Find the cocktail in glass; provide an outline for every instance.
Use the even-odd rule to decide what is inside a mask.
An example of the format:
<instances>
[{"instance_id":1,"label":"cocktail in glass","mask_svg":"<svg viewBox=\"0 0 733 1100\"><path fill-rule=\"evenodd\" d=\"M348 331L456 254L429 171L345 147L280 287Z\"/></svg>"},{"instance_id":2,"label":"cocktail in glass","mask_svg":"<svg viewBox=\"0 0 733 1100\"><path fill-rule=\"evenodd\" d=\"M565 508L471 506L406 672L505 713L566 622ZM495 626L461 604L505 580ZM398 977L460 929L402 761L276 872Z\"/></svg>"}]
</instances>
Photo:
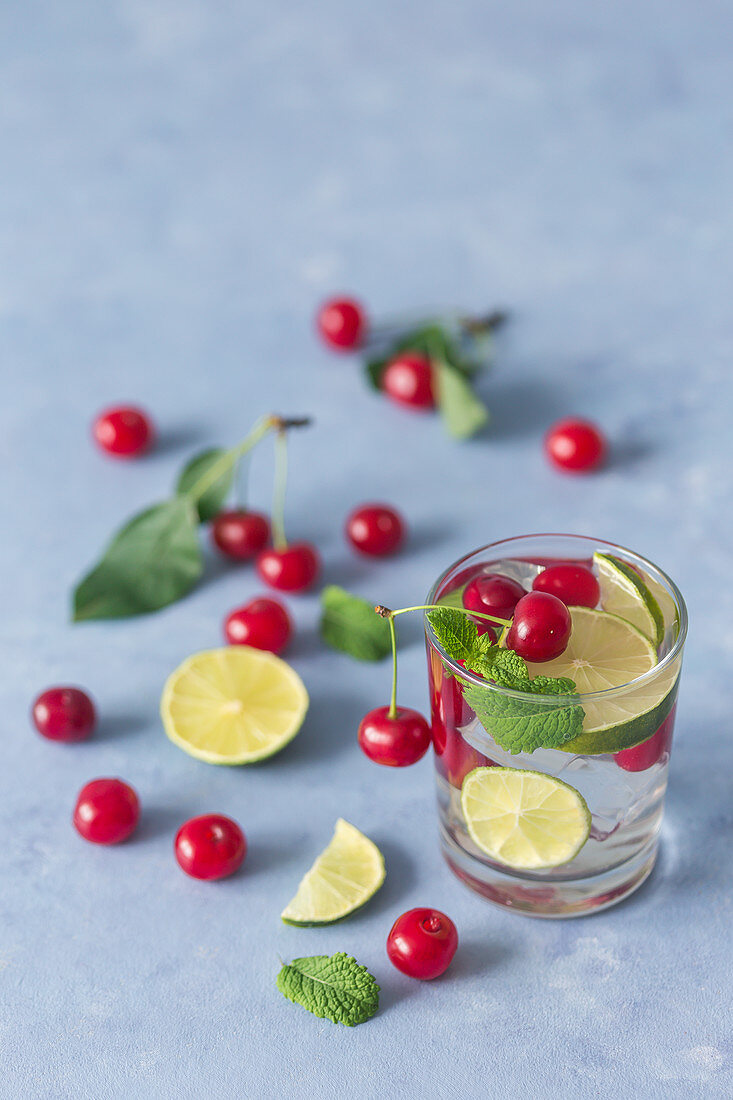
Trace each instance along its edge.
<instances>
[{"instance_id":1,"label":"cocktail in glass","mask_svg":"<svg viewBox=\"0 0 733 1100\"><path fill-rule=\"evenodd\" d=\"M559 707L558 696L531 695L508 689L470 671L445 650L427 621L426 631L441 840L444 856L454 872L473 889L495 903L533 916L560 917L585 914L615 904L640 886L652 870L657 855L687 618L685 604L675 584L658 567L624 548L581 536L531 535L490 544L455 563L436 581L426 603L462 607L462 592L473 578L489 573L506 575L531 590L535 576L554 563L577 563L597 572L599 555L617 564L621 576L640 577L641 587L661 614L661 624L653 643L656 665L629 681L611 671L609 685L602 690L584 693L580 687L574 700L582 709L582 735L563 747L513 753L499 743L490 715L507 707L535 713ZM580 795L589 815L589 834L575 856L561 865L531 869L514 867L478 845L466 817L462 793L467 777L478 768L524 769L560 780ZM577 681L583 681L582 661L577 661Z\"/></svg>"}]
</instances>

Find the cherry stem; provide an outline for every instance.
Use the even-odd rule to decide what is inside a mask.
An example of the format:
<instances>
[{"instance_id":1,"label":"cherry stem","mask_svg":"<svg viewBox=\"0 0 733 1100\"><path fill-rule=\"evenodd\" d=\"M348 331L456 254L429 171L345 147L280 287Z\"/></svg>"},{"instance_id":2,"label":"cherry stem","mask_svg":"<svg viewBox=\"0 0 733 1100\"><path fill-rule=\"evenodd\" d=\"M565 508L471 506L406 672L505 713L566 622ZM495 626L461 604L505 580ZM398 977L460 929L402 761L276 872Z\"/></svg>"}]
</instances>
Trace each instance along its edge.
<instances>
[{"instance_id":1,"label":"cherry stem","mask_svg":"<svg viewBox=\"0 0 733 1100\"><path fill-rule=\"evenodd\" d=\"M394 621L396 616L410 612L442 609L446 605L433 604L429 605L419 605L393 610L383 605L375 605L374 609L377 614L388 621L390 632L392 655L392 688L388 717L391 721L397 718L397 706L396 702L397 686L397 652L396 633ZM501 623L507 626L511 625L510 621L488 614L455 607L448 608L472 618L476 617L488 620L492 623Z\"/></svg>"},{"instance_id":2,"label":"cherry stem","mask_svg":"<svg viewBox=\"0 0 733 1100\"><path fill-rule=\"evenodd\" d=\"M481 618L493 623L500 623L506 626L511 626L511 620L507 620L494 615L452 606L437 604L419 605L393 610L381 605L376 605L375 610L381 617L390 619L395 616L416 611L439 610L445 609L457 612L471 618Z\"/></svg>"},{"instance_id":3,"label":"cherry stem","mask_svg":"<svg viewBox=\"0 0 733 1100\"><path fill-rule=\"evenodd\" d=\"M285 427L278 427L275 445L275 466L273 504L271 521L273 544L277 551L283 551L287 549L287 542L284 526L284 512L287 478L287 432Z\"/></svg>"},{"instance_id":4,"label":"cherry stem","mask_svg":"<svg viewBox=\"0 0 733 1100\"><path fill-rule=\"evenodd\" d=\"M366 344L382 341L393 336L401 330L421 327L431 323L439 325L452 322L457 324L472 336L491 332L503 325L508 319L508 312L501 309L495 309L484 314L472 316L460 314L456 311L450 312L442 316L433 314L428 315L408 314L390 317L370 326L367 336Z\"/></svg>"},{"instance_id":5,"label":"cherry stem","mask_svg":"<svg viewBox=\"0 0 733 1100\"><path fill-rule=\"evenodd\" d=\"M470 333L474 335L491 332L500 327L508 320L508 313L500 309L496 309L484 315L472 317L459 317L459 324Z\"/></svg>"},{"instance_id":6,"label":"cherry stem","mask_svg":"<svg viewBox=\"0 0 733 1100\"><path fill-rule=\"evenodd\" d=\"M237 445L224 453L218 460L213 463L191 487L186 494L193 503L198 502L203 495L215 484L217 480L238 462L240 458L253 448L275 425L275 417L266 417L260 419L245 438Z\"/></svg>"},{"instance_id":7,"label":"cherry stem","mask_svg":"<svg viewBox=\"0 0 733 1100\"><path fill-rule=\"evenodd\" d=\"M397 652L396 633L394 621L394 614L387 616L389 625L392 651L392 687L390 705L388 713L388 718L392 720L397 718L396 694L397 690Z\"/></svg>"}]
</instances>

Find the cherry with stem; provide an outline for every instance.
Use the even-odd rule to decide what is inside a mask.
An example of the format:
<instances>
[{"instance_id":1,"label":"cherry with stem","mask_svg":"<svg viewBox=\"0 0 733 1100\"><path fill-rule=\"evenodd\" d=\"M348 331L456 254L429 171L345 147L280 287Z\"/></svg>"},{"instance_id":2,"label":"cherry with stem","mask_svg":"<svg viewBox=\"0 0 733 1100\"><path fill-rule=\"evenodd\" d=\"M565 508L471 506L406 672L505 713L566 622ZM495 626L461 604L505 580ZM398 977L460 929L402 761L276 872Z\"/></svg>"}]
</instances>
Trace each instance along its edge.
<instances>
[{"instance_id":1,"label":"cherry with stem","mask_svg":"<svg viewBox=\"0 0 733 1100\"><path fill-rule=\"evenodd\" d=\"M276 433L276 450L272 518L271 523L273 546L260 552L256 561L257 572L263 581L270 586L281 591L301 592L311 587L320 572L320 559L315 547L307 542L288 543L285 533L284 512L287 478L287 432L292 427L304 426L309 420L286 420L278 417L274 423Z\"/></svg>"},{"instance_id":2,"label":"cherry with stem","mask_svg":"<svg viewBox=\"0 0 733 1100\"><path fill-rule=\"evenodd\" d=\"M359 725L358 740L362 751L374 762L385 766L402 767L414 764L426 754L431 742L431 730L425 718L414 709L397 706L397 649L394 617L396 613L379 607L377 612L387 619L390 631L392 655L392 686L389 706L382 706L367 713Z\"/></svg>"}]
</instances>

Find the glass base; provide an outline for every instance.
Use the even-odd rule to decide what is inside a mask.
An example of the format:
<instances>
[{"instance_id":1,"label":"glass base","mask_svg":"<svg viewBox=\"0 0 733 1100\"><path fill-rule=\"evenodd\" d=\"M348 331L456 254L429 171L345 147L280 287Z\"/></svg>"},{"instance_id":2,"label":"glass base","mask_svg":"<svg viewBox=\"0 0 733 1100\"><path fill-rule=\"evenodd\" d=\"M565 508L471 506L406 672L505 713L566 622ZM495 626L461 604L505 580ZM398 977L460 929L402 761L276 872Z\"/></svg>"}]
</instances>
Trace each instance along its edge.
<instances>
[{"instance_id":1,"label":"glass base","mask_svg":"<svg viewBox=\"0 0 733 1100\"><path fill-rule=\"evenodd\" d=\"M650 874L656 861L658 842L656 838L636 855L619 866L599 874L573 880L549 882L500 871L483 866L464 852L445 830L441 829L441 844L444 857L454 874L473 890L495 904L527 916L546 918L564 918L588 915L617 904L640 887Z\"/></svg>"}]
</instances>

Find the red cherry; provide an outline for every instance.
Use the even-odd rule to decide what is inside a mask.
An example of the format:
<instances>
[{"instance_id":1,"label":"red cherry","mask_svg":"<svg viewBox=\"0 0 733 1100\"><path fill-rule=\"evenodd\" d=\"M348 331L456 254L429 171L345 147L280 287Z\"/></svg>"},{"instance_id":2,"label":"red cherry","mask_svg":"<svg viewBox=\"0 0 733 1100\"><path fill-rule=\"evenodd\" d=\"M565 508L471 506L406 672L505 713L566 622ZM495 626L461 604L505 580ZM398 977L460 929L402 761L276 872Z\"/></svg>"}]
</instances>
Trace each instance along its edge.
<instances>
[{"instance_id":1,"label":"red cherry","mask_svg":"<svg viewBox=\"0 0 733 1100\"><path fill-rule=\"evenodd\" d=\"M478 576L469 582L463 593L463 605L467 610L496 615L500 619L506 620L511 618L518 602L526 593L522 585L510 578L498 573L491 573ZM486 620L476 619L476 623L480 634L491 632L494 642L497 636Z\"/></svg>"},{"instance_id":2,"label":"red cherry","mask_svg":"<svg viewBox=\"0 0 733 1100\"><path fill-rule=\"evenodd\" d=\"M268 518L260 513L241 510L230 510L218 514L213 521L211 531L213 542L224 555L235 560L248 560L254 558L265 546L269 538L270 528Z\"/></svg>"},{"instance_id":3,"label":"red cherry","mask_svg":"<svg viewBox=\"0 0 733 1100\"><path fill-rule=\"evenodd\" d=\"M397 708L397 717L389 718L389 706L383 706L368 712L359 724L358 737L359 745L365 754L375 763L393 767L400 767L412 765L422 758L431 744L431 730L425 718L413 709L401 707Z\"/></svg>"},{"instance_id":4,"label":"red cherry","mask_svg":"<svg viewBox=\"0 0 733 1100\"><path fill-rule=\"evenodd\" d=\"M364 309L356 300L349 298L334 298L326 301L319 309L316 320L317 328L324 342L334 349L340 351L349 351L359 346L364 338L368 323Z\"/></svg>"},{"instance_id":5,"label":"red cherry","mask_svg":"<svg viewBox=\"0 0 733 1100\"><path fill-rule=\"evenodd\" d=\"M270 548L261 552L256 560L256 569L263 582L276 589L284 591L299 592L311 587L318 575L320 568L320 560L317 551L311 544L303 542L290 544L287 548L280 550Z\"/></svg>"},{"instance_id":6,"label":"red cherry","mask_svg":"<svg viewBox=\"0 0 733 1100\"><path fill-rule=\"evenodd\" d=\"M73 687L55 687L46 690L37 697L33 705L32 712L33 721L39 733L50 740L69 743L83 741L90 736L96 723L96 714L93 702L84 691Z\"/></svg>"},{"instance_id":7,"label":"red cherry","mask_svg":"<svg viewBox=\"0 0 733 1100\"><path fill-rule=\"evenodd\" d=\"M253 600L231 612L225 620L224 629L226 640L231 645L246 645L278 654L287 646L292 634L292 626L290 618L284 606L274 599L263 597Z\"/></svg>"},{"instance_id":8,"label":"red cherry","mask_svg":"<svg viewBox=\"0 0 733 1100\"><path fill-rule=\"evenodd\" d=\"M415 409L433 409L436 403L433 387L431 361L423 355L413 352L403 352L387 364L382 374L380 385L382 390L396 403Z\"/></svg>"},{"instance_id":9,"label":"red cherry","mask_svg":"<svg viewBox=\"0 0 733 1100\"><path fill-rule=\"evenodd\" d=\"M591 571L581 566L570 564L557 564L546 568L534 578L532 586L534 591L548 592L561 600L567 606L582 606L595 609L600 599L600 587L598 581Z\"/></svg>"},{"instance_id":10,"label":"red cherry","mask_svg":"<svg viewBox=\"0 0 733 1100\"><path fill-rule=\"evenodd\" d=\"M93 426L94 437L101 448L113 456L127 458L136 457L150 448L154 437L154 429L151 420L143 410L132 406L116 406L103 411L96 419Z\"/></svg>"},{"instance_id":11,"label":"red cherry","mask_svg":"<svg viewBox=\"0 0 733 1100\"><path fill-rule=\"evenodd\" d=\"M422 980L430 980L442 975L448 968L458 947L458 935L454 924L446 915L437 910L429 908L415 908L401 915L394 924L387 938L387 953L394 966L408 976Z\"/></svg>"},{"instance_id":12,"label":"red cherry","mask_svg":"<svg viewBox=\"0 0 733 1100\"><path fill-rule=\"evenodd\" d=\"M88 783L80 790L73 815L73 824L81 836L92 843L103 844L114 844L126 840L136 828L140 815L139 799L134 789L122 780L115 778L99 778Z\"/></svg>"},{"instance_id":13,"label":"red cherry","mask_svg":"<svg viewBox=\"0 0 733 1100\"><path fill-rule=\"evenodd\" d=\"M665 753L670 753L675 716L675 707L670 713L651 738L641 744L614 754L614 761L624 770L631 772L645 771L661 760Z\"/></svg>"},{"instance_id":14,"label":"red cherry","mask_svg":"<svg viewBox=\"0 0 733 1100\"><path fill-rule=\"evenodd\" d=\"M380 504L368 504L354 510L347 519L345 530L346 536L356 550L368 556L384 556L395 552L403 542L405 528L404 523L398 512L386 505Z\"/></svg>"},{"instance_id":15,"label":"red cherry","mask_svg":"<svg viewBox=\"0 0 733 1100\"><path fill-rule=\"evenodd\" d=\"M600 429L590 422L578 419L568 418L553 425L545 436L545 451L550 461L557 467L567 472L582 473L597 469L602 463L606 455L607 445L605 438Z\"/></svg>"},{"instance_id":16,"label":"red cherry","mask_svg":"<svg viewBox=\"0 0 733 1100\"><path fill-rule=\"evenodd\" d=\"M550 593L533 591L523 597L516 605L513 621L506 638L506 645L525 660L536 663L549 661L559 656L565 649L569 641L572 623L567 607L560 599Z\"/></svg>"},{"instance_id":17,"label":"red cherry","mask_svg":"<svg viewBox=\"0 0 733 1100\"><path fill-rule=\"evenodd\" d=\"M174 849L177 861L184 872L194 878L202 880L218 880L232 875L243 863L248 848L243 831L235 821L223 815L207 814L189 820L182 825L175 838Z\"/></svg>"}]
</instances>

